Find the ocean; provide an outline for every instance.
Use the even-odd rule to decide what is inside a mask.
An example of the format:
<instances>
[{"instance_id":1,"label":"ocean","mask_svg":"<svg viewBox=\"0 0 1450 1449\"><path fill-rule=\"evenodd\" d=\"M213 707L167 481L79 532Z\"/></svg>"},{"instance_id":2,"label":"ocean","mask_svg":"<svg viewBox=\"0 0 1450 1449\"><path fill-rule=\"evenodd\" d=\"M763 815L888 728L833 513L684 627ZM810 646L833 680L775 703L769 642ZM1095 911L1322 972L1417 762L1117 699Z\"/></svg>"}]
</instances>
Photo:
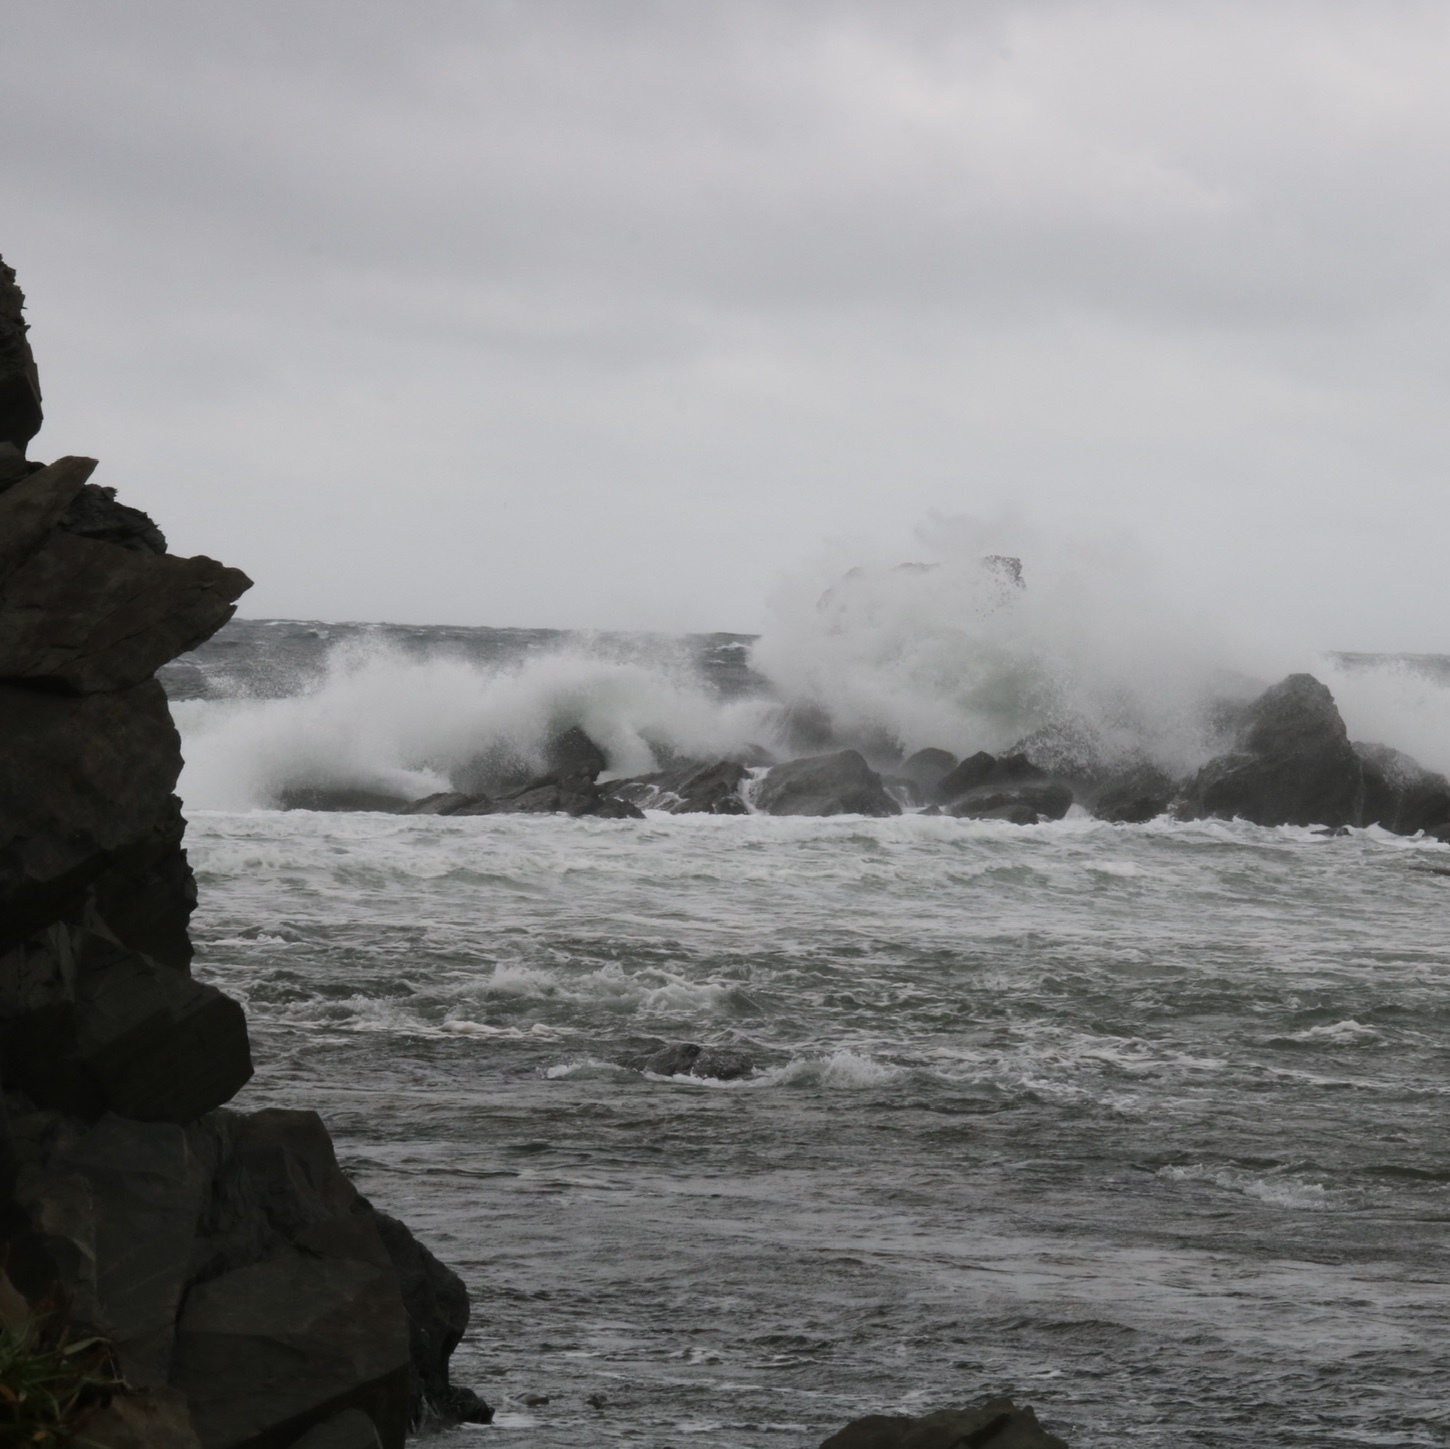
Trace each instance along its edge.
<instances>
[{"instance_id":1,"label":"ocean","mask_svg":"<svg viewBox=\"0 0 1450 1449\"><path fill-rule=\"evenodd\" d=\"M494 1427L448 1430L448 1444L808 1449L855 1415L953 1406L1008 1392L1077 1448L1450 1445L1450 942L1450 846L1369 829L1339 836L1218 821L1112 826L1083 815L1032 827L913 814L891 819L668 816L622 821L508 815L453 818L275 809L288 787L343 785L426 795L481 752L537 753L549 728L583 724L624 774L669 757L780 743L830 718L903 747L996 748L1044 698L1019 654L964 698L937 650L893 686L864 653L811 712L782 695L780 665L809 653L730 634L682 638L240 621L165 673L189 763L181 783L199 889L196 972L246 1004L259 1072L236 1106L315 1106L331 1126L343 1164L375 1204L401 1217L469 1283L475 1315L453 1371L498 1409ZM1366 723L1438 769L1450 691L1433 662L1346 656L1321 664L1358 738ZM743 1054L754 1069L730 1082L650 1075L623 1063L682 1040ZM1148 723L1163 752L1192 750L1177 706ZM1126 709L1116 688L1115 728L1145 727L1144 690Z\"/></svg>"}]
</instances>

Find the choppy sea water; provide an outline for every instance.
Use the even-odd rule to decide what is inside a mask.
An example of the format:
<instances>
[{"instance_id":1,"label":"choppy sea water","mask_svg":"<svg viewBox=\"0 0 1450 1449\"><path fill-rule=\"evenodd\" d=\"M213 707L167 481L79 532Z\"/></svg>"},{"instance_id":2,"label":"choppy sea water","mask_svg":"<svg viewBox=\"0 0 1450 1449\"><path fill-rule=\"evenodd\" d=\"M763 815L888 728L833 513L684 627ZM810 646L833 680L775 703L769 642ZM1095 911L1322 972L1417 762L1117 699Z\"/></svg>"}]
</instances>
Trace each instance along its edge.
<instances>
[{"instance_id":1,"label":"choppy sea water","mask_svg":"<svg viewBox=\"0 0 1450 1449\"><path fill-rule=\"evenodd\" d=\"M650 816L645 822L192 810L189 843L201 883L197 973L245 1001L260 1072L236 1105L315 1105L332 1126L344 1164L375 1202L403 1217L467 1279L476 1307L454 1374L499 1408L495 1428L452 1430L449 1443L805 1449L860 1412L947 1406L1004 1391L1030 1403L1075 1449L1450 1444L1450 847L1363 831L1341 838L1215 822L1116 827L1078 818L1036 828L915 816L883 821ZM646 1077L614 1063L659 1041L725 1045L754 1059L754 1075L730 1084Z\"/></svg>"}]
</instances>

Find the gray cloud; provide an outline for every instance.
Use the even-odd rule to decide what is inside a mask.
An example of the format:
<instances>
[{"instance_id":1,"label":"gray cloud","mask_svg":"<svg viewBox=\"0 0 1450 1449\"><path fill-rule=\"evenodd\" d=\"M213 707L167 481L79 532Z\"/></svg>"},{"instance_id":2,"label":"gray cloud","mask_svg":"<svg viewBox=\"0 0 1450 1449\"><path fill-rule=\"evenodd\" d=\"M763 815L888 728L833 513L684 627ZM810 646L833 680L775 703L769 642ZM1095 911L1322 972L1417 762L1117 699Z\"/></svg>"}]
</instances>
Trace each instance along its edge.
<instances>
[{"instance_id":1,"label":"gray cloud","mask_svg":"<svg viewBox=\"0 0 1450 1449\"><path fill-rule=\"evenodd\" d=\"M38 451L95 450L113 481L165 519L179 546L221 553L259 578L249 611L509 623L751 627L774 576L829 535L900 536L925 514L1016 506L1040 522L1135 533L1186 598L1266 617L1327 646L1444 649L1446 295L1450 200L1438 176L1450 131L1450 16L1425 4L1070 3L933 4L251 3L244 7L3 0L7 61L2 248L28 288L50 414Z\"/></svg>"}]
</instances>

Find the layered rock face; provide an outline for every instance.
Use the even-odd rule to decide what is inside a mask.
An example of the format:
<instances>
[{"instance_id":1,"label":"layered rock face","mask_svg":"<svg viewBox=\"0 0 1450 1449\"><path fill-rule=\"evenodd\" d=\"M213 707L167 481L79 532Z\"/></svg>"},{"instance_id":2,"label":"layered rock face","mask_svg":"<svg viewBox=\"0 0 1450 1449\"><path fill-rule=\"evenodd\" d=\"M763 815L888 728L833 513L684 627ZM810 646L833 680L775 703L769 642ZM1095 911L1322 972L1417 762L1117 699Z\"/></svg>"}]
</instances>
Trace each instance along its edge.
<instances>
[{"instance_id":1,"label":"layered rock face","mask_svg":"<svg viewBox=\"0 0 1450 1449\"><path fill-rule=\"evenodd\" d=\"M396 1446L421 1418L487 1420L486 1406L448 1383L447 1361L469 1318L465 1288L397 1223L363 1200L338 1168L324 1126L312 1113L223 1109L253 1073L245 1017L235 1001L191 977L188 921L196 899L175 785L183 760L156 668L207 638L230 616L249 579L210 558L174 558L151 520L90 481L95 461L66 457L43 467L25 456L41 421L39 384L12 272L0 262L0 1087L0 1268L27 1301L65 1311L75 1331L108 1337L131 1388L86 1430L96 1445L172 1444L210 1449L286 1449L307 1435L356 1434L361 1422L382 1446Z\"/></svg>"}]
</instances>

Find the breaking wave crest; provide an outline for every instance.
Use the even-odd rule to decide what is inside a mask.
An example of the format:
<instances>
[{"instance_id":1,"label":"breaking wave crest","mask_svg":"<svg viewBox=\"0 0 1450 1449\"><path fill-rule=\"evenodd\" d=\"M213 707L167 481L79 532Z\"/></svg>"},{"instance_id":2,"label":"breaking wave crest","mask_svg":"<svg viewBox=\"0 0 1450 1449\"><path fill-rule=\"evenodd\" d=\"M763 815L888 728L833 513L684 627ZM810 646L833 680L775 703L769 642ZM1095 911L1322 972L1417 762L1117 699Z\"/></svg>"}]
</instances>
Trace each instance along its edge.
<instances>
[{"instance_id":1,"label":"breaking wave crest","mask_svg":"<svg viewBox=\"0 0 1450 1449\"><path fill-rule=\"evenodd\" d=\"M641 774L683 759L787 757L852 745L881 767L927 745L966 753L1024 745L1041 764L1063 768L1147 759L1182 774L1225 745L1215 722L1223 702L1246 699L1293 669L1315 672L1333 689L1354 738L1387 742L1437 769L1450 769L1450 667L1374 656L1324 656L1265 638L1232 638L1174 610L1157 591L1152 570L1128 545L1032 538L955 518L920 529L916 560L830 553L783 584L770 603L768 624L725 690L678 641L636 639L632 648L586 636L565 636L506 658L467 658L454 648L461 633L502 636L505 631L437 630L431 644L405 649L375 633L328 644L286 697L258 698L233 674L222 696L175 702L188 762L181 789L193 807L231 809L276 806L292 789L343 788L412 799L438 790L478 788L490 770L538 771L550 736L577 724L602 747L613 775Z\"/></svg>"}]
</instances>

